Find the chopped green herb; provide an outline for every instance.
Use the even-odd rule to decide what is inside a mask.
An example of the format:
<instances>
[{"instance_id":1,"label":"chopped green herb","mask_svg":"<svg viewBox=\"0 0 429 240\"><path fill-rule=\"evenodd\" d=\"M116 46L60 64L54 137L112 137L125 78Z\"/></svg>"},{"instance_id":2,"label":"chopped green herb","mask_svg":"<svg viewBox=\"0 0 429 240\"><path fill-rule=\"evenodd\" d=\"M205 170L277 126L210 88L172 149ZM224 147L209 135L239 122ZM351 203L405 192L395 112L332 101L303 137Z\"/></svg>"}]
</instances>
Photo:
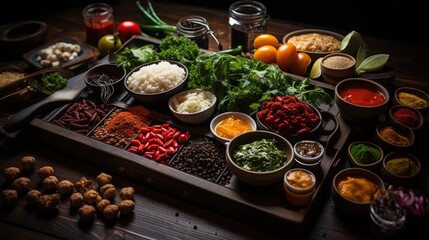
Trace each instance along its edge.
<instances>
[{"instance_id":1,"label":"chopped green herb","mask_svg":"<svg viewBox=\"0 0 429 240\"><path fill-rule=\"evenodd\" d=\"M284 165L285 161L287 160L287 156L282 150L277 147L275 139L263 139L261 140L252 142L252 143L240 145L233 155L234 162L241 167L248 170L258 172L262 172L271 171L279 168Z\"/></svg>"},{"instance_id":2,"label":"chopped green herb","mask_svg":"<svg viewBox=\"0 0 429 240\"><path fill-rule=\"evenodd\" d=\"M59 90L63 88L67 85L67 79L55 73L47 73L42 75L41 79L44 89L45 89L50 92L53 92Z\"/></svg>"}]
</instances>

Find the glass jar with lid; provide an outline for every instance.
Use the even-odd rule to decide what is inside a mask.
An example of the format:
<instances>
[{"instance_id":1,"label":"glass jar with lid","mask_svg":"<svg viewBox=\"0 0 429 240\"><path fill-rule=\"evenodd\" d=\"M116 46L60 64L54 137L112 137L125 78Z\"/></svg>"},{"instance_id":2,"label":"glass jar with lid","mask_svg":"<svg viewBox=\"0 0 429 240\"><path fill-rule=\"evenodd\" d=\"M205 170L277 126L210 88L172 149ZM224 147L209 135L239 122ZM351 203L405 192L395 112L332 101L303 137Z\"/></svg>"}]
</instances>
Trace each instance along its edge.
<instances>
[{"instance_id":1,"label":"glass jar with lid","mask_svg":"<svg viewBox=\"0 0 429 240\"><path fill-rule=\"evenodd\" d=\"M85 25L86 29L86 42L96 47L98 46L99 39L105 35L110 34L114 34L115 30L115 27L113 15L113 11L112 7L108 4L100 2L101 3L93 3L88 5L84 8L82 12Z\"/></svg>"},{"instance_id":2,"label":"glass jar with lid","mask_svg":"<svg viewBox=\"0 0 429 240\"><path fill-rule=\"evenodd\" d=\"M229 9L230 41L230 48L234 48L242 44L244 52L249 52L253 50L253 42L256 37L261 34L266 32L267 19L268 19L267 11L265 5L257 1L247 0L242 0L232 4Z\"/></svg>"},{"instance_id":3,"label":"glass jar with lid","mask_svg":"<svg viewBox=\"0 0 429 240\"><path fill-rule=\"evenodd\" d=\"M208 26L208 23L204 17L192 15L190 16L184 17L180 19L176 26L177 30L177 35L180 36L184 36L196 42L199 47L204 49L208 49L208 38L207 34L210 32L206 26Z\"/></svg>"}]
</instances>

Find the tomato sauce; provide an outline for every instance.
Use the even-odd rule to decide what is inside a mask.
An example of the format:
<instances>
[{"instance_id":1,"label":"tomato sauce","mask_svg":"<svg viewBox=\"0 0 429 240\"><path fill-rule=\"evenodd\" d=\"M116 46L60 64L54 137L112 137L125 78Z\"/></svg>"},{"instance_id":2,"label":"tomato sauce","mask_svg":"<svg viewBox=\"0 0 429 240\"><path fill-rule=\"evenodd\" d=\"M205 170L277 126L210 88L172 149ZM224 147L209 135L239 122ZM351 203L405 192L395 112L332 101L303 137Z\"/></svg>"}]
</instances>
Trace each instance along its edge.
<instances>
[{"instance_id":1,"label":"tomato sauce","mask_svg":"<svg viewBox=\"0 0 429 240\"><path fill-rule=\"evenodd\" d=\"M380 92L372 89L366 88L368 87L356 86L355 85L344 89L339 92L340 97L342 98L346 101L351 103L354 104L362 106L375 106L383 104L386 100L384 95Z\"/></svg>"}]
</instances>

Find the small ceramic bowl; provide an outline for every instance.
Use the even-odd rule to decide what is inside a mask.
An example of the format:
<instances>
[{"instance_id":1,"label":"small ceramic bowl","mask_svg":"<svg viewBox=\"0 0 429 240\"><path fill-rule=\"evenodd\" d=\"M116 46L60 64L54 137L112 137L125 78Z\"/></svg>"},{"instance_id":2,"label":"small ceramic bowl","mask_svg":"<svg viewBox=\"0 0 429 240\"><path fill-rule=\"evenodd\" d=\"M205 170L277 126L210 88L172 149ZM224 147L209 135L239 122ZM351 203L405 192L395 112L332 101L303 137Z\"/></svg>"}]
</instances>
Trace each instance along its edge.
<instances>
[{"instance_id":1,"label":"small ceramic bowl","mask_svg":"<svg viewBox=\"0 0 429 240\"><path fill-rule=\"evenodd\" d=\"M156 103L166 102L175 94L181 91L186 85L189 73L188 68L184 64L177 61L169 60L159 60L145 63L135 68L128 73L124 80L124 84L126 89L131 96L137 100L143 103L155 104ZM184 72L182 79L176 82L177 79L172 79L172 74L180 72L177 68L181 68ZM154 67L158 65L158 68ZM166 84L167 81L170 84ZM173 70L173 68L178 70Z\"/></svg>"},{"instance_id":2,"label":"small ceramic bowl","mask_svg":"<svg viewBox=\"0 0 429 240\"><path fill-rule=\"evenodd\" d=\"M378 145L372 142L368 141L356 141L351 143L350 143L347 150L347 154L349 162L352 167L357 167L362 168L373 171L379 171L382 161L384 157L384 152L382 148ZM368 151L368 148L373 149Z\"/></svg>"},{"instance_id":3,"label":"small ceramic bowl","mask_svg":"<svg viewBox=\"0 0 429 240\"><path fill-rule=\"evenodd\" d=\"M387 109L390 98L390 95L387 89L381 85L373 81L362 78L348 78L338 83L335 87L335 91L334 100L342 117L348 121L355 124L366 124L370 121L377 121L379 116L381 116Z\"/></svg>"},{"instance_id":4,"label":"small ceramic bowl","mask_svg":"<svg viewBox=\"0 0 429 240\"><path fill-rule=\"evenodd\" d=\"M295 162L297 167L300 167L312 171L313 173L318 171L325 152L323 145L318 142L314 140L302 140L295 143L294 146Z\"/></svg>"},{"instance_id":5,"label":"small ceramic bowl","mask_svg":"<svg viewBox=\"0 0 429 240\"><path fill-rule=\"evenodd\" d=\"M210 124L210 130L212 134L219 142L223 143L231 141L235 137L246 132L253 131L257 131L257 126L255 120L247 114L239 112L226 112L220 114L213 118ZM219 124L225 123L224 120L231 121L229 125L222 126ZM229 130L227 126L230 126L234 124L236 129ZM218 134L218 130L219 132L221 127L224 134L222 135ZM243 126L239 129L237 129L237 126ZM248 125L245 128L244 125Z\"/></svg>"},{"instance_id":6,"label":"small ceramic bowl","mask_svg":"<svg viewBox=\"0 0 429 240\"><path fill-rule=\"evenodd\" d=\"M346 168L338 172L334 177L331 186L331 195L337 210L342 214L367 216L369 215L370 205L371 201L378 196L386 189L383 180L378 175L371 171L361 168L351 167L353 168Z\"/></svg>"},{"instance_id":7,"label":"small ceramic bowl","mask_svg":"<svg viewBox=\"0 0 429 240\"><path fill-rule=\"evenodd\" d=\"M421 165L419 160L412 154L405 152L397 151L387 153L383 160L381 170L381 176L385 181L394 186L416 187L419 183L419 179L421 171Z\"/></svg>"},{"instance_id":8,"label":"small ceramic bowl","mask_svg":"<svg viewBox=\"0 0 429 240\"><path fill-rule=\"evenodd\" d=\"M176 118L183 122L191 124L199 124L204 122L208 120L213 114L216 108L217 104L217 98L212 92L200 89L189 89L178 93L171 97L168 102L169 109Z\"/></svg>"},{"instance_id":9,"label":"small ceramic bowl","mask_svg":"<svg viewBox=\"0 0 429 240\"><path fill-rule=\"evenodd\" d=\"M293 165L293 159L294 157L293 148L290 142L286 139L278 134L267 131L258 130L256 131L246 132L237 136L230 141L226 143L226 159L228 167L231 171L238 179L247 184L259 186L270 185L279 182L283 179L284 175ZM276 146L284 152L286 158L283 165L275 170L267 171L252 171L239 166L235 161L234 154L240 146L262 140L263 139L276 139Z\"/></svg>"},{"instance_id":10,"label":"small ceramic bowl","mask_svg":"<svg viewBox=\"0 0 429 240\"><path fill-rule=\"evenodd\" d=\"M393 122L399 124L404 125L410 128L416 133L420 131L423 127L424 123L424 119L422 113L418 110L414 108L408 106L402 105L395 105L390 108L388 114L388 119Z\"/></svg>"},{"instance_id":11,"label":"small ceramic bowl","mask_svg":"<svg viewBox=\"0 0 429 240\"><path fill-rule=\"evenodd\" d=\"M326 56L328 54L336 52L340 52L340 46L342 39L343 41L344 36L338 33L326 30L320 29L300 29L302 30L293 31L287 34L283 37L282 41L284 44L289 42L289 40L293 37L299 36L303 36L305 34L320 34L328 38L330 38L330 41L335 41L338 45L338 49L330 51L319 51L306 49L306 50L299 48L298 47L298 51L304 52L308 54L310 57L313 63L319 58ZM305 42L312 43L313 47L314 46L314 42L325 42L321 40L317 40L317 35L315 38L314 35L312 40L308 40Z\"/></svg>"},{"instance_id":12,"label":"small ceramic bowl","mask_svg":"<svg viewBox=\"0 0 429 240\"><path fill-rule=\"evenodd\" d=\"M311 200L314 194L316 187L316 178L314 174L310 171L306 169L300 168L291 168L286 172L284 176L283 185L285 192L285 196L288 202L295 206L300 207L306 206Z\"/></svg>"},{"instance_id":13,"label":"small ceramic bowl","mask_svg":"<svg viewBox=\"0 0 429 240\"><path fill-rule=\"evenodd\" d=\"M99 94L106 90L113 94L116 92L117 94L123 87L122 83L126 75L126 70L121 66L117 64L111 63L113 64L108 64L103 64L97 65L88 70L84 76L84 80L87 86L88 86L97 94Z\"/></svg>"},{"instance_id":14,"label":"small ceramic bowl","mask_svg":"<svg viewBox=\"0 0 429 240\"><path fill-rule=\"evenodd\" d=\"M323 57L321 64L321 71L322 77L324 81L330 84L335 85L342 80L353 77L355 69L356 61L354 57L348 54L344 53L332 53Z\"/></svg>"},{"instance_id":15,"label":"small ceramic bowl","mask_svg":"<svg viewBox=\"0 0 429 240\"><path fill-rule=\"evenodd\" d=\"M395 90L393 102L395 106L399 104L411 107L420 111L424 114L428 112L429 108L429 94L419 89L411 87L400 87Z\"/></svg>"},{"instance_id":16,"label":"small ceramic bowl","mask_svg":"<svg viewBox=\"0 0 429 240\"><path fill-rule=\"evenodd\" d=\"M415 136L411 128L407 127L403 125L390 122L379 123L376 127L375 142L387 152L390 151L403 151L407 150L413 146L415 141Z\"/></svg>"}]
</instances>

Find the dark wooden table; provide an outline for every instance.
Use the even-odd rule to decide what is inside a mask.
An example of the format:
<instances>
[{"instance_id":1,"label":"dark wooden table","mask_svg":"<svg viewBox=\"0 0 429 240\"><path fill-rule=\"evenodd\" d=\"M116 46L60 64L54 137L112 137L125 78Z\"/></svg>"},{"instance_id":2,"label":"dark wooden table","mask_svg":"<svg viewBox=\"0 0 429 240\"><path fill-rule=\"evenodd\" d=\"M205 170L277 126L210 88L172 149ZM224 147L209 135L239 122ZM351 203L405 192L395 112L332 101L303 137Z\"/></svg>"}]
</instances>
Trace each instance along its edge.
<instances>
[{"instance_id":1,"label":"dark wooden table","mask_svg":"<svg viewBox=\"0 0 429 240\"><path fill-rule=\"evenodd\" d=\"M113 175L113 182L118 187L133 186L136 190L136 208L131 216L112 222L108 222L98 219L91 225L81 224L76 213L70 211L68 206L60 206L57 212L46 214L27 207L22 198L14 208L0 208L0 239L7 239L276 239L281 238L269 232L255 228L225 217L220 213L211 212L141 185L129 179ZM83 176L93 180L103 170L84 163L55 149L49 149L33 139L28 141L25 134L14 136L2 134L0 140L0 170L10 166L19 166L19 159L26 155L34 155L38 160L36 168L45 165L50 165L54 167L56 175L66 179L76 180ZM390 40L363 35L371 53L390 53L390 62L396 73L394 86L414 86L429 91L428 74L429 64L427 56L427 47L410 45ZM305 239L372 239L367 218L351 218L338 213L330 196L330 191L327 187L321 199L323 207L317 210L302 235ZM168 23L174 24L182 17L190 15L205 16L223 46L229 46L228 13L226 9L217 9L167 1L153 1L153 5L161 18ZM46 14L41 14L33 20L48 22L48 33L47 40L65 36L77 38L83 40L85 35L81 12L83 5L82 3ZM112 1L116 23L129 19L138 21L142 19L134 1ZM287 32L309 26L277 19L270 19L267 32L272 33L280 39ZM425 219L418 224L408 227L411 236L428 233L429 221ZM429 173L427 164L423 164L423 173L421 189L428 193L428 181ZM360 126L353 129L352 139L364 137L365 127ZM7 61L32 71L28 65L20 59ZM217 48L214 41L210 40L210 49L215 52ZM418 146L428 146L428 140L422 139ZM33 185L38 185L36 175L32 172ZM263 226L278 224L275 222L260 222ZM418 156L427 159L427 156L421 151L417 151ZM1 175L0 183L5 179ZM324 27L315 25L310 27ZM344 31L339 33L348 34Z\"/></svg>"}]
</instances>

